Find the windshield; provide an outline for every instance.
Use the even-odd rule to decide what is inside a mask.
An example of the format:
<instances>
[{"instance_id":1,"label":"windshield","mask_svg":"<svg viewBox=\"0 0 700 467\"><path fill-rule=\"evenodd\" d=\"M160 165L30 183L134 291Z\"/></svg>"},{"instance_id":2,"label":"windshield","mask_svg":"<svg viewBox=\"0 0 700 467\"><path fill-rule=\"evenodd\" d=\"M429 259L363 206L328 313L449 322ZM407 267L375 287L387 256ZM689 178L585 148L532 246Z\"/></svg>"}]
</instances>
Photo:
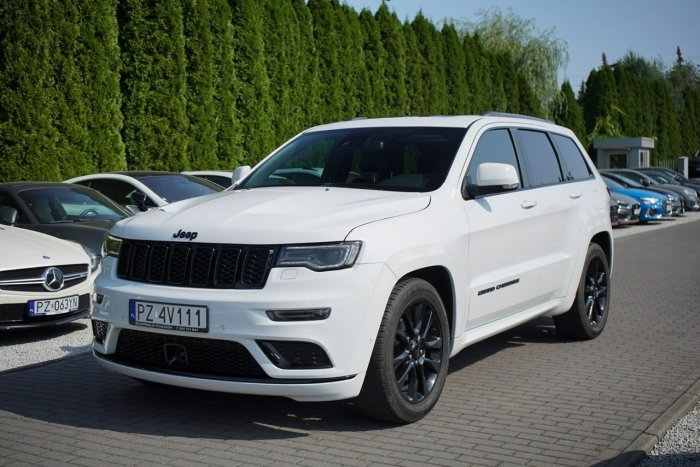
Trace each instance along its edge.
<instances>
[{"instance_id":1,"label":"windshield","mask_svg":"<svg viewBox=\"0 0 700 467\"><path fill-rule=\"evenodd\" d=\"M627 187L636 188L646 188L646 187L639 183L625 176L619 174L615 174L615 179L625 186Z\"/></svg>"},{"instance_id":2,"label":"windshield","mask_svg":"<svg viewBox=\"0 0 700 467\"><path fill-rule=\"evenodd\" d=\"M247 189L274 186L332 186L350 188L419 192L432 191L440 187L445 179L466 131L464 128L408 127L383 127L379 128L360 128L313 132L302 135L281 149L246 178L239 188Z\"/></svg>"},{"instance_id":3,"label":"windshield","mask_svg":"<svg viewBox=\"0 0 700 467\"><path fill-rule=\"evenodd\" d=\"M72 222L94 220L118 220L130 216L121 207L95 190L82 186L65 184L65 186L57 186L25 189L17 194L28 207L31 212L41 223Z\"/></svg>"},{"instance_id":4,"label":"windshield","mask_svg":"<svg viewBox=\"0 0 700 467\"><path fill-rule=\"evenodd\" d=\"M178 174L170 175L146 176L138 178L141 182L163 199L169 203L222 191L222 187L206 180L196 177Z\"/></svg>"}]
</instances>

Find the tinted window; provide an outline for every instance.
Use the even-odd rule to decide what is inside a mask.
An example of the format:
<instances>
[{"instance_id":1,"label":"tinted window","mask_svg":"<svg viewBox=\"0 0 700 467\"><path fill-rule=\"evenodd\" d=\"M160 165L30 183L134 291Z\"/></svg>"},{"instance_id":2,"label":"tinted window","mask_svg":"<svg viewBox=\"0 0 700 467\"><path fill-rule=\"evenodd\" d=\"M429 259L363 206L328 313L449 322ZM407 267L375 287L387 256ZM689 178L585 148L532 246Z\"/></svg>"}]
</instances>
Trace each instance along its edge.
<instances>
[{"instance_id":1,"label":"tinted window","mask_svg":"<svg viewBox=\"0 0 700 467\"><path fill-rule=\"evenodd\" d=\"M130 197L131 193L138 190L131 184L119 180L105 179L95 179L93 180L78 182L81 184L86 184L90 187L98 191L119 204L123 206L134 204Z\"/></svg>"},{"instance_id":2,"label":"tinted window","mask_svg":"<svg viewBox=\"0 0 700 467\"><path fill-rule=\"evenodd\" d=\"M478 143L470 162L467 173L467 183L471 185L476 185L476 173L478 165L484 163L500 163L512 165L518 170L518 164L514 148L510 134L507 129L498 129L496 130L491 130L482 135Z\"/></svg>"},{"instance_id":3,"label":"tinted window","mask_svg":"<svg viewBox=\"0 0 700 467\"><path fill-rule=\"evenodd\" d=\"M9 194L4 192L0 192L0 206L5 206L16 209L18 213L17 219L17 223L27 223L29 222L26 215L24 213L20 208L14 199Z\"/></svg>"},{"instance_id":4,"label":"tinted window","mask_svg":"<svg viewBox=\"0 0 700 467\"><path fill-rule=\"evenodd\" d=\"M523 152L523 157L528 179L528 185L533 187L558 183L562 181L562 177L557 157L546 133L537 131L523 130L517 132L518 143Z\"/></svg>"},{"instance_id":5,"label":"tinted window","mask_svg":"<svg viewBox=\"0 0 700 467\"><path fill-rule=\"evenodd\" d=\"M163 199L169 203L200 196L214 193L224 190L221 186L215 184L201 178L185 175L175 175L142 176L137 179Z\"/></svg>"},{"instance_id":6,"label":"tinted window","mask_svg":"<svg viewBox=\"0 0 700 467\"><path fill-rule=\"evenodd\" d=\"M584 158L575 142L571 139L562 135L552 134L552 138L556 144L562 163L562 168L565 174L565 179L572 180L585 179L591 177L591 172Z\"/></svg>"},{"instance_id":7,"label":"tinted window","mask_svg":"<svg viewBox=\"0 0 700 467\"><path fill-rule=\"evenodd\" d=\"M64 185L60 186L27 189L19 192L19 196L41 223L70 222L89 220L118 220L128 216L120 207L96 191L79 186Z\"/></svg>"},{"instance_id":8,"label":"tinted window","mask_svg":"<svg viewBox=\"0 0 700 467\"><path fill-rule=\"evenodd\" d=\"M466 130L462 128L415 127L375 127L309 132L299 137L281 149L250 175L239 188L253 188L282 185L287 186L338 186L347 188L421 192L434 190L441 186L446 177Z\"/></svg>"}]
</instances>

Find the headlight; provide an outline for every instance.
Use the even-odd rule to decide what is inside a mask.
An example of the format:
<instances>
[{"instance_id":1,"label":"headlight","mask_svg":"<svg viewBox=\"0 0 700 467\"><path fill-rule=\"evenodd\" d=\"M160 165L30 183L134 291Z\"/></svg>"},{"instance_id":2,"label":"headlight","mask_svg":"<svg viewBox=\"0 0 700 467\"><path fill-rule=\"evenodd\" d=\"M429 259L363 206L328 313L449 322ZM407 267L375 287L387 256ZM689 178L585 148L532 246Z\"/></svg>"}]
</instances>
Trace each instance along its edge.
<instances>
[{"instance_id":1,"label":"headlight","mask_svg":"<svg viewBox=\"0 0 700 467\"><path fill-rule=\"evenodd\" d=\"M97 256L94 251L90 248L84 245L81 245L88 256L89 256L91 265L91 271L94 272L97 268L99 265L99 260Z\"/></svg>"},{"instance_id":2,"label":"headlight","mask_svg":"<svg viewBox=\"0 0 700 467\"><path fill-rule=\"evenodd\" d=\"M315 271L325 271L346 268L353 266L358 256L361 246L361 242L356 241L342 243L292 246L286 246L282 247L277 261L275 266L282 267L305 267Z\"/></svg>"},{"instance_id":3,"label":"headlight","mask_svg":"<svg viewBox=\"0 0 700 467\"><path fill-rule=\"evenodd\" d=\"M656 198L647 197L643 197L642 199L641 197L641 201L647 204L656 204L659 200Z\"/></svg>"},{"instance_id":4,"label":"headlight","mask_svg":"<svg viewBox=\"0 0 700 467\"><path fill-rule=\"evenodd\" d=\"M115 237L109 234L105 235L105 240L103 244L103 257L109 256L118 257L119 255L120 249L122 242L121 238Z\"/></svg>"}]
</instances>

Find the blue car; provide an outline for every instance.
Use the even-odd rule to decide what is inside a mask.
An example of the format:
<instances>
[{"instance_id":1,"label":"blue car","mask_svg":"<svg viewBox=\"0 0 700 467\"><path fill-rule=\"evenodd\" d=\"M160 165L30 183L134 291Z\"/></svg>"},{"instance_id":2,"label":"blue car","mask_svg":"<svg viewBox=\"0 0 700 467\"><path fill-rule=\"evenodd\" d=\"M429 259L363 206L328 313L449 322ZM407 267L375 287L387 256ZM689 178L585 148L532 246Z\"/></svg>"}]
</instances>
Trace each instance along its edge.
<instances>
[{"instance_id":1,"label":"blue car","mask_svg":"<svg viewBox=\"0 0 700 467\"><path fill-rule=\"evenodd\" d=\"M637 188L626 188L621 184L603 175L603 179L606 183L608 187L612 192L619 193L629 196L637 200L641 207L639 215L640 224L653 220L661 219L666 208L666 201L663 196L659 193Z\"/></svg>"}]
</instances>

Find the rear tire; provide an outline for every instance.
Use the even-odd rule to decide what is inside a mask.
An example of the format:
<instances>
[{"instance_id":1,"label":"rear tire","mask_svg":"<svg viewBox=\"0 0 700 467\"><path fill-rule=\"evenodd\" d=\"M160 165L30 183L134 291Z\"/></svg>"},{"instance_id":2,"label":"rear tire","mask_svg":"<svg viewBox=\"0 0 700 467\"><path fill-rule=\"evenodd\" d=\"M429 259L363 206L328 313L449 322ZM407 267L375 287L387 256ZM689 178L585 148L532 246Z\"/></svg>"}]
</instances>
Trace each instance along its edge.
<instances>
[{"instance_id":1,"label":"rear tire","mask_svg":"<svg viewBox=\"0 0 700 467\"><path fill-rule=\"evenodd\" d=\"M558 333L566 337L583 340L596 338L603 331L609 314L610 298L610 277L609 262L602 248L596 244L590 244L574 302L570 310L563 314L553 317Z\"/></svg>"},{"instance_id":2,"label":"rear tire","mask_svg":"<svg viewBox=\"0 0 700 467\"><path fill-rule=\"evenodd\" d=\"M447 375L450 336L447 315L441 299L434 287L422 279L409 278L399 282L394 289L387 304L362 389L356 400L356 407L369 418L395 423L410 423L422 419L435 405L443 388Z\"/></svg>"}]
</instances>

